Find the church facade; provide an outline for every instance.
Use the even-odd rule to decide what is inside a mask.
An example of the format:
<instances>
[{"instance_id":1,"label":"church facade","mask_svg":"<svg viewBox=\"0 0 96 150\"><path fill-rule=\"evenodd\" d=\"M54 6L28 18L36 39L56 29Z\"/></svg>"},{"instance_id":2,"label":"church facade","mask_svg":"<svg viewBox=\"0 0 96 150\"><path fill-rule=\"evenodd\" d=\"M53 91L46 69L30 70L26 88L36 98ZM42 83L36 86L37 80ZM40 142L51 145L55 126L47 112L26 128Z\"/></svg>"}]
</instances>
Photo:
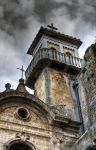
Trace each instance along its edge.
<instances>
[{"instance_id":1,"label":"church facade","mask_svg":"<svg viewBox=\"0 0 96 150\"><path fill-rule=\"evenodd\" d=\"M63 34L54 30L58 30L52 25L47 28L41 27L33 41L27 53L33 56L33 57L25 73L26 79L25 81L21 78L17 87L16 90L11 89L11 85L9 83L5 85L6 90L0 94L0 150L88 150L95 149L96 135L96 84L96 45L94 44L90 47L88 49L83 60L80 59L78 53L78 49L82 43L80 40ZM34 94L29 94L25 87L25 85L34 90Z\"/></svg>"}]
</instances>

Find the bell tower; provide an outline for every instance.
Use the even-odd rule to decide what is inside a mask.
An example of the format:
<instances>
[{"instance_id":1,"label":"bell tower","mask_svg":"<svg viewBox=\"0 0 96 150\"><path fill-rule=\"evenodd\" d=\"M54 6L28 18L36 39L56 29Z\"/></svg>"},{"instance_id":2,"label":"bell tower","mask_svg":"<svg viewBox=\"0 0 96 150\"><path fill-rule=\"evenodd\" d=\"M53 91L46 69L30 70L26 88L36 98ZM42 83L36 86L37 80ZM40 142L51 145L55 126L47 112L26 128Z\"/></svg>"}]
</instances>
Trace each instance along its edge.
<instances>
[{"instance_id":1,"label":"bell tower","mask_svg":"<svg viewBox=\"0 0 96 150\"><path fill-rule=\"evenodd\" d=\"M56 32L57 28L55 28L52 23L50 27L48 24L47 28L41 27L31 45L27 53L33 56L32 60L27 69L25 73L27 86L35 90L35 95L45 103L51 107L52 109L57 108L57 112L55 113L58 113L58 108L67 118L67 116L74 120L80 121L81 119L79 102L78 97L78 81L77 76L80 72L81 68L81 61L82 61L79 57L78 53L78 49L82 43L80 40L67 35L65 35L57 31Z\"/></svg>"}]
</instances>

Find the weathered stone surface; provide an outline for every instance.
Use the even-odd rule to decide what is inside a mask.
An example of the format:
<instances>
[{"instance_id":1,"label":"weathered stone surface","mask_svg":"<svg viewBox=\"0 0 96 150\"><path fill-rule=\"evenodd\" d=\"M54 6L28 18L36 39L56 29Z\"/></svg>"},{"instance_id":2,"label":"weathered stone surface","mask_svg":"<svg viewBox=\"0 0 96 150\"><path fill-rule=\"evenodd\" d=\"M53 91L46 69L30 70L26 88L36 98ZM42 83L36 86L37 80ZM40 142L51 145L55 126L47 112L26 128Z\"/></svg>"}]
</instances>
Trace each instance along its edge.
<instances>
[{"instance_id":1,"label":"weathered stone surface","mask_svg":"<svg viewBox=\"0 0 96 150\"><path fill-rule=\"evenodd\" d=\"M45 84L46 80L45 82L44 72L43 71L37 80L35 84L35 88L36 96L40 98L38 99L40 99L46 103L46 97Z\"/></svg>"},{"instance_id":2,"label":"weathered stone surface","mask_svg":"<svg viewBox=\"0 0 96 150\"><path fill-rule=\"evenodd\" d=\"M87 50L84 57L85 61L84 65L82 69L82 71L80 75L80 79L82 80L83 86L85 88L86 98L86 103L88 115L88 119L86 131L79 139L75 144L72 149L73 150L87 150L89 146L91 150L94 145L96 145L96 44L92 44ZM83 114L84 112L83 117L85 117L85 121L86 119L86 106L85 108L83 107L84 109Z\"/></svg>"},{"instance_id":3,"label":"weathered stone surface","mask_svg":"<svg viewBox=\"0 0 96 150\"><path fill-rule=\"evenodd\" d=\"M85 89L87 101L88 112L89 116L90 125L91 125L96 122L96 114L93 112L96 112L96 57L95 53L96 53L93 49L93 45L92 46L88 48L86 52L84 57L85 59L85 63L82 70L81 79L83 83L83 85ZM95 46L95 50L96 48L96 46Z\"/></svg>"},{"instance_id":4,"label":"weathered stone surface","mask_svg":"<svg viewBox=\"0 0 96 150\"><path fill-rule=\"evenodd\" d=\"M68 75L66 73L57 71L52 69L50 69L51 83L51 92L53 104L53 105L57 104L55 105L62 104L66 105L70 108L71 107L72 109L72 103L70 89Z\"/></svg>"},{"instance_id":5,"label":"weathered stone surface","mask_svg":"<svg viewBox=\"0 0 96 150\"><path fill-rule=\"evenodd\" d=\"M35 97L25 92L26 93L15 91L11 91L9 92L5 92L0 95L0 148L4 150L6 150L6 146L10 146L11 142L15 143L16 142L24 142L25 144L29 144L37 149L42 150L40 149L47 150L53 150L51 149L63 150L70 149L77 139L78 131L78 127L80 126L74 127L75 123L70 121L64 121L63 117L62 120L58 118L58 119L55 118L55 114L51 113L51 110L49 110L48 106L42 102L42 101ZM29 118L25 120L18 117L17 112L18 114L18 108L22 108L22 107L27 109L29 114ZM64 127L63 131L62 128L63 127ZM58 126L63 126L61 127Z\"/></svg>"},{"instance_id":6,"label":"weathered stone surface","mask_svg":"<svg viewBox=\"0 0 96 150\"><path fill-rule=\"evenodd\" d=\"M84 129L85 131L88 130L89 123L88 116L88 110L86 98L85 89L82 83L82 81L80 81L79 84L79 92L80 102L82 114L83 121L84 125Z\"/></svg>"},{"instance_id":7,"label":"weathered stone surface","mask_svg":"<svg viewBox=\"0 0 96 150\"><path fill-rule=\"evenodd\" d=\"M60 53L58 51L60 47L58 47L59 45L53 42L49 42L47 46L51 49L53 49L50 54L49 49L41 49L39 53L37 53L33 62L30 67L32 72L34 76L33 81L31 77L28 82L30 81L35 84L35 96L28 93L25 88L24 80L22 78L16 90L11 90L9 84L6 85L6 90L0 94L0 150L10 150L10 146L15 143L22 143L27 145L33 150L87 150L88 147L96 145L96 43L89 48L88 48L84 58L85 59L85 63L79 78L80 68L80 62L79 58L73 57L71 55L71 58ZM63 46L64 53L69 53L75 56L75 51L69 48ZM80 46L81 42L75 39L73 43L77 41L77 45ZM37 58L42 57L42 62ZM36 65L38 61L41 64ZM53 50L57 50L56 54ZM37 70L34 70L34 66L35 66ZM41 44L39 48L43 46ZM31 74L29 68L29 73Z\"/></svg>"},{"instance_id":8,"label":"weathered stone surface","mask_svg":"<svg viewBox=\"0 0 96 150\"><path fill-rule=\"evenodd\" d=\"M74 119L74 114L72 98L71 94L70 85L70 80L68 76L69 75L63 72L57 71L53 69L49 68L45 68L42 73L39 77L37 81L36 80L35 89L37 92L37 96L42 100L48 104L53 105L64 105L66 110L71 113L67 114Z\"/></svg>"}]
</instances>

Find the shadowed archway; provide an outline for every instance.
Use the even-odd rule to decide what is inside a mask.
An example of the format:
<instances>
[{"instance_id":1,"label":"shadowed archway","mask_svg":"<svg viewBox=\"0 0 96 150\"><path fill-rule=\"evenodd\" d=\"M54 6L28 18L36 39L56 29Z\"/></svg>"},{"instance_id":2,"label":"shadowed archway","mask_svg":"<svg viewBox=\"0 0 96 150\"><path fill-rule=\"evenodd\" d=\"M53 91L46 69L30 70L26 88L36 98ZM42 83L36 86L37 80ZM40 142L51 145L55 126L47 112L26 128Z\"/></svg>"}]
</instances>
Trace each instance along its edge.
<instances>
[{"instance_id":1,"label":"shadowed archway","mask_svg":"<svg viewBox=\"0 0 96 150\"><path fill-rule=\"evenodd\" d=\"M10 146L8 150L33 150L31 147L24 143L22 143L18 142L20 143L15 143Z\"/></svg>"},{"instance_id":2,"label":"shadowed archway","mask_svg":"<svg viewBox=\"0 0 96 150\"><path fill-rule=\"evenodd\" d=\"M10 141L4 146L4 150L36 150L35 146L30 142L25 140L26 141L24 141L20 139L16 139L11 141Z\"/></svg>"}]
</instances>

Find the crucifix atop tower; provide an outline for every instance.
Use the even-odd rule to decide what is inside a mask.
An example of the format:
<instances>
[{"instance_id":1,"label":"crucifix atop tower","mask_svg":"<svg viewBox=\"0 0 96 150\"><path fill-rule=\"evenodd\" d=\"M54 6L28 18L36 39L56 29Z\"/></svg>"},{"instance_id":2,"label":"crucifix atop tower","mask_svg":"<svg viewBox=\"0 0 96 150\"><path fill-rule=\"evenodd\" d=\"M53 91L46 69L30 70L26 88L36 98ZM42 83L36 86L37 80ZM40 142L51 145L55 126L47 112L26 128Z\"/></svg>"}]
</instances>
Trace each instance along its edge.
<instances>
[{"instance_id":1,"label":"crucifix atop tower","mask_svg":"<svg viewBox=\"0 0 96 150\"><path fill-rule=\"evenodd\" d=\"M23 67L23 66L22 64L22 68L16 68L21 71L22 74L21 77L23 80L23 76L25 71Z\"/></svg>"},{"instance_id":2,"label":"crucifix atop tower","mask_svg":"<svg viewBox=\"0 0 96 150\"><path fill-rule=\"evenodd\" d=\"M57 30L59 29L55 27L54 26L52 22L51 25L47 25L47 27L51 29L52 31Z\"/></svg>"}]
</instances>

